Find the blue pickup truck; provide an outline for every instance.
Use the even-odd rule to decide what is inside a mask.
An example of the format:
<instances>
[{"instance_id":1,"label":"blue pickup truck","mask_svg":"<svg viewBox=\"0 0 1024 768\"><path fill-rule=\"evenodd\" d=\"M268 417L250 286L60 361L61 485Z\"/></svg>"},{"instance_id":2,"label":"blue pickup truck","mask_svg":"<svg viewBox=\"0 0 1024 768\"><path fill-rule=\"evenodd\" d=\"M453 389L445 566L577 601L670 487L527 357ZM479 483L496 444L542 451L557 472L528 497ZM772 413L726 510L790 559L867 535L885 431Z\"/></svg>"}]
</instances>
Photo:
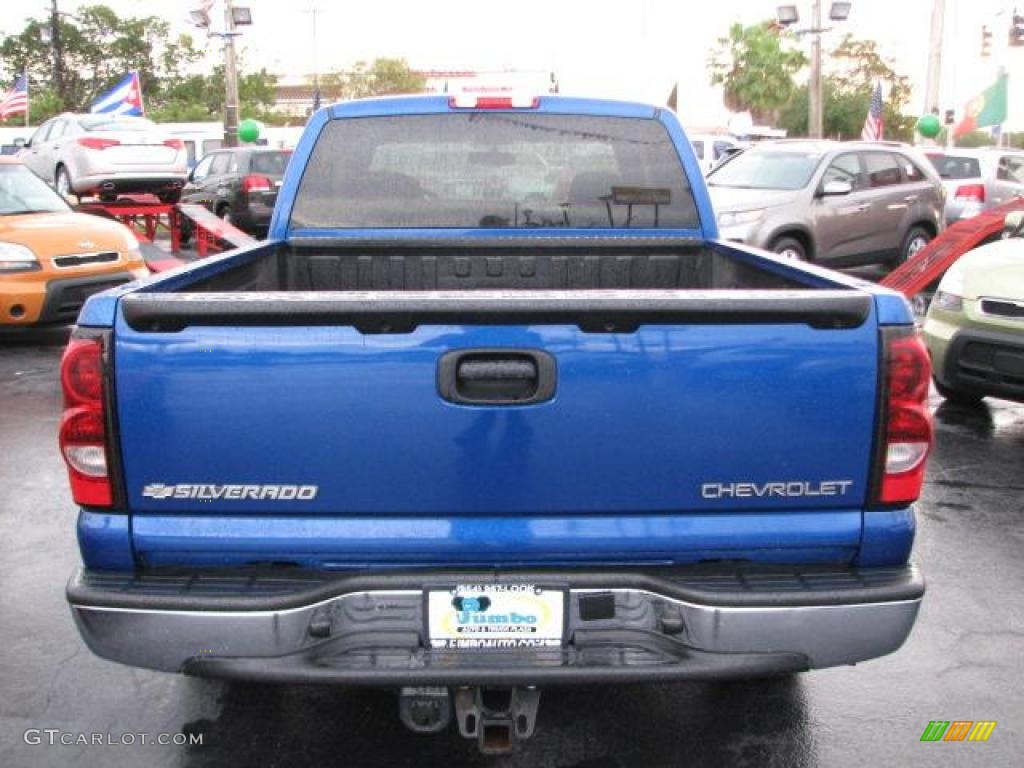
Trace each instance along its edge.
<instances>
[{"instance_id":1,"label":"blue pickup truck","mask_svg":"<svg viewBox=\"0 0 1024 768\"><path fill-rule=\"evenodd\" d=\"M413 731L436 732L451 722L486 751L505 751L533 732L540 690L549 685L773 676L862 661L897 650L909 634L925 590L909 559L932 428L926 404L930 365L903 298L871 284L720 240L699 165L673 113L647 105L545 96L538 99L430 96L357 101L324 108L312 117L284 177L267 241L94 296L86 303L61 365L66 407L59 438L76 504L82 564L66 593L84 642L101 657L140 667L221 679L384 686L399 692L399 716Z\"/></svg>"}]
</instances>

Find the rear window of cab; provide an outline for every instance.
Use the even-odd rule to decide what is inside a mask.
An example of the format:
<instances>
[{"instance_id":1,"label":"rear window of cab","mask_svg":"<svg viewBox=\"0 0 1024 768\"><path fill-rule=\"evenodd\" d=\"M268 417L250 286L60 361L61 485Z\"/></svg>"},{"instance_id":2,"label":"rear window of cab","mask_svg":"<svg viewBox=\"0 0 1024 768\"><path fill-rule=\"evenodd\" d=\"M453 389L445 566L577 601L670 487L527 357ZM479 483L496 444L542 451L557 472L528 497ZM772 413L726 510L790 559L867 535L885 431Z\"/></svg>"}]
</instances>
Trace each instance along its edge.
<instances>
[{"instance_id":1,"label":"rear window of cab","mask_svg":"<svg viewBox=\"0 0 1024 768\"><path fill-rule=\"evenodd\" d=\"M599 228L697 228L698 220L694 199L676 150L663 124L650 119L502 112L469 112L340 119L328 122L314 148L298 189L290 223L297 228Z\"/></svg>"}]
</instances>

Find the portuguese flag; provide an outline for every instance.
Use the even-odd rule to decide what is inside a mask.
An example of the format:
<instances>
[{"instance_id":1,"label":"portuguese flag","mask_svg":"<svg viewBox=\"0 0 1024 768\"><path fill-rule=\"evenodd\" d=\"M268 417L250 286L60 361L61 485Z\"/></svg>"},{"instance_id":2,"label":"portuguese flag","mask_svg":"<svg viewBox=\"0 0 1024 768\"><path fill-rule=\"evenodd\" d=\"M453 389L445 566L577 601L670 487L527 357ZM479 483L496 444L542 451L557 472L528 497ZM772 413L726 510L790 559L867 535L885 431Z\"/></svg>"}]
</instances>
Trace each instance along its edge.
<instances>
[{"instance_id":1,"label":"portuguese flag","mask_svg":"<svg viewBox=\"0 0 1024 768\"><path fill-rule=\"evenodd\" d=\"M990 126L999 125L1007 119L1007 86L1008 78L1007 74L1002 74L995 83L978 96L972 99L966 104L964 117L954 129L954 137L956 138L980 128Z\"/></svg>"}]
</instances>

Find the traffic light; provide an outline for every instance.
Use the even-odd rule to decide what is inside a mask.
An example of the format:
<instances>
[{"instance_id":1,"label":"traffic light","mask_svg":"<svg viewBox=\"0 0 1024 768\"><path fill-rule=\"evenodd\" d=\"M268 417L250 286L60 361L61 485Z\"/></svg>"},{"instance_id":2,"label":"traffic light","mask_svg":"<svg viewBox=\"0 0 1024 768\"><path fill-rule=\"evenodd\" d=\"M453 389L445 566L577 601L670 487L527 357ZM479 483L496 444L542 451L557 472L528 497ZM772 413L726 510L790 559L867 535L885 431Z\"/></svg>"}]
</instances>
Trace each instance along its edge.
<instances>
[{"instance_id":1,"label":"traffic light","mask_svg":"<svg viewBox=\"0 0 1024 768\"><path fill-rule=\"evenodd\" d=\"M990 57L991 55L992 32L987 25L983 25L981 29L981 57L986 58Z\"/></svg>"},{"instance_id":2,"label":"traffic light","mask_svg":"<svg viewBox=\"0 0 1024 768\"><path fill-rule=\"evenodd\" d=\"M945 125L951 125L955 123L955 110L951 109L945 110L944 121Z\"/></svg>"},{"instance_id":3,"label":"traffic light","mask_svg":"<svg viewBox=\"0 0 1024 768\"><path fill-rule=\"evenodd\" d=\"M1016 9L1014 9L1011 26L1009 32L1009 45L1013 47L1019 47L1024 46L1024 16L1017 13Z\"/></svg>"}]
</instances>

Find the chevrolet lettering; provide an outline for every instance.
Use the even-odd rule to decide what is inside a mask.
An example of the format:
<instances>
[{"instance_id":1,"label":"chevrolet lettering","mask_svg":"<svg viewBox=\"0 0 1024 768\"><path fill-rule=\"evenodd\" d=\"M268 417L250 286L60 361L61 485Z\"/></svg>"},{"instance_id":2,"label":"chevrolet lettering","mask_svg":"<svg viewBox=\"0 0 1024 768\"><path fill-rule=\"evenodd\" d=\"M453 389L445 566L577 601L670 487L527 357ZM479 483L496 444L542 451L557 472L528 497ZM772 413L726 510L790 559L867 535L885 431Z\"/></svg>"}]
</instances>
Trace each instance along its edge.
<instances>
[{"instance_id":1,"label":"chevrolet lettering","mask_svg":"<svg viewBox=\"0 0 1024 768\"><path fill-rule=\"evenodd\" d=\"M804 481L782 481L762 483L746 482L706 483L701 485L701 496L706 499L720 499L777 497L792 498L824 496L844 496L853 484L853 480L832 480L815 483Z\"/></svg>"}]
</instances>

